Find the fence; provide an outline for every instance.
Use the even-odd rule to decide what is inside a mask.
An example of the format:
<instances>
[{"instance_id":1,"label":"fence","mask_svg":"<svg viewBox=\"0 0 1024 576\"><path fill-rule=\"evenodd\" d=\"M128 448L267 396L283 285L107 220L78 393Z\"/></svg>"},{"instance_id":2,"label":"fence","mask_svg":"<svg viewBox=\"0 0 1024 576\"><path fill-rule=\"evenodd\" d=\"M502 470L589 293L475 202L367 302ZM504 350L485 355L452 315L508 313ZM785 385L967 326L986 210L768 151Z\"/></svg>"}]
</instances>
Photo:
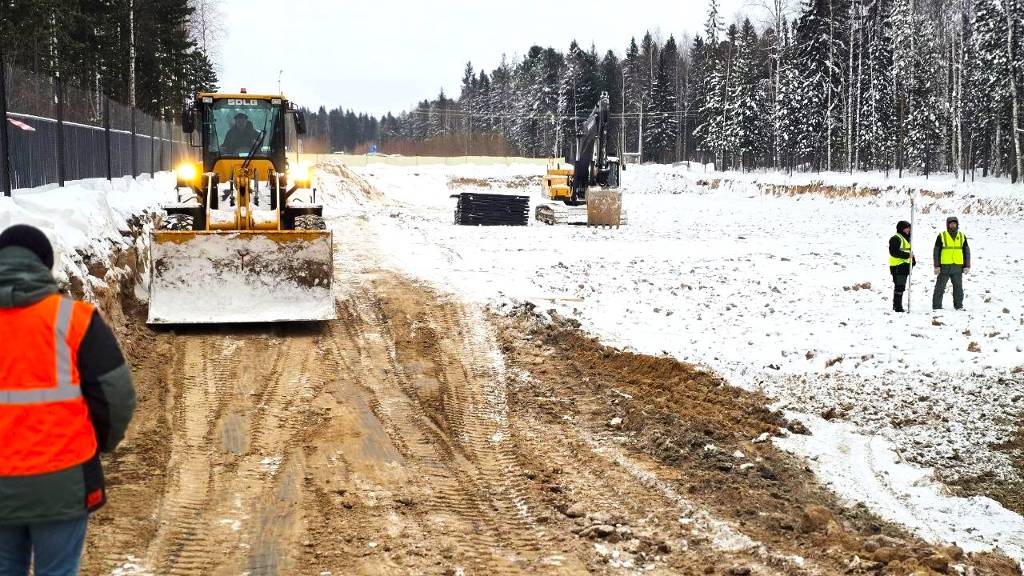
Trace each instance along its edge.
<instances>
[{"instance_id":1,"label":"fence","mask_svg":"<svg viewBox=\"0 0 1024 576\"><path fill-rule=\"evenodd\" d=\"M0 139L0 189L8 196L11 189L28 188L49 184L63 185L67 181L89 178L116 178L171 169L184 159L198 157L179 125L158 119L119 103L98 92L65 85L57 78L44 77L11 67L0 65L3 92L0 96L0 120L6 107L6 117Z\"/></svg>"},{"instance_id":2,"label":"fence","mask_svg":"<svg viewBox=\"0 0 1024 576\"><path fill-rule=\"evenodd\" d=\"M547 164L550 160L545 158L506 157L502 156L453 156L449 157L437 156L402 156L380 155L330 154L305 154L304 157L315 157L318 162L322 159L330 159L348 166L365 166L369 164L382 164L400 166L445 164L443 165L461 165L465 164L488 165L530 164L541 165Z\"/></svg>"}]
</instances>

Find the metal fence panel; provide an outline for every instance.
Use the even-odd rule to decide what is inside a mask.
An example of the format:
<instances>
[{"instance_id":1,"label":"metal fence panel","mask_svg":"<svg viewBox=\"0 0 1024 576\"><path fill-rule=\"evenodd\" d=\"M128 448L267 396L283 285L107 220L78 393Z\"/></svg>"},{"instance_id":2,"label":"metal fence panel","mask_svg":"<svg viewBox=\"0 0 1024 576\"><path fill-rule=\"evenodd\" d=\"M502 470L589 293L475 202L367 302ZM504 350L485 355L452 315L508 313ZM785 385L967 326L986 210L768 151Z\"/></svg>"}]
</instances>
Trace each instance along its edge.
<instances>
[{"instance_id":1,"label":"metal fence panel","mask_svg":"<svg viewBox=\"0 0 1024 576\"><path fill-rule=\"evenodd\" d=\"M137 136L134 141L137 161L137 175L143 173L153 172L153 166L151 150L152 148L152 137L148 136Z\"/></svg>"},{"instance_id":2,"label":"metal fence panel","mask_svg":"<svg viewBox=\"0 0 1024 576\"><path fill-rule=\"evenodd\" d=\"M64 126L65 180L78 180L88 178L103 178L107 177L106 164L106 145L104 133L102 129L85 125L65 122Z\"/></svg>"},{"instance_id":3,"label":"metal fence panel","mask_svg":"<svg viewBox=\"0 0 1024 576\"><path fill-rule=\"evenodd\" d=\"M132 168L132 136L130 132L121 130L111 130L111 154L112 174L121 176L128 175L136 176Z\"/></svg>"},{"instance_id":4,"label":"metal fence panel","mask_svg":"<svg viewBox=\"0 0 1024 576\"><path fill-rule=\"evenodd\" d=\"M10 147L9 154L11 170L11 183L13 188L29 188L57 182L58 174L55 159L57 136L57 121L20 114L9 113L9 117L33 129L27 130L16 127L13 123L7 122Z\"/></svg>"},{"instance_id":5,"label":"metal fence panel","mask_svg":"<svg viewBox=\"0 0 1024 576\"><path fill-rule=\"evenodd\" d=\"M12 188L26 188L80 179L131 176L172 169L186 159L198 159L198 153L188 145L187 137L176 123L155 119L138 110L111 100L100 92L64 85L52 78L43 77L11 67L4 67L6 85L1 87L7 97L7 123L0 117L9 138L9 148L0 152L9 158Z\"/></svg>"}]
</instances>

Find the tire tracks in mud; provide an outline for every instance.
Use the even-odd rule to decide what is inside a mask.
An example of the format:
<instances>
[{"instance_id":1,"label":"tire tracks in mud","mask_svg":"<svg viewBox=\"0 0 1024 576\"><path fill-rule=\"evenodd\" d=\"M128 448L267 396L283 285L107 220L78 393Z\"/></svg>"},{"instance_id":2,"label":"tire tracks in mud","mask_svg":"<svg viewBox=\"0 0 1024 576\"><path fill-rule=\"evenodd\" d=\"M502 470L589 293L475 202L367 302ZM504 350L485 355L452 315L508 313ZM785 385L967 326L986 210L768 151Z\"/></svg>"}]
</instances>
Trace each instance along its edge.
<instances>
[{"instance_id":1,"label":"tire tracks in mud","mask_svg":"<svg viewBox=\"0 0 1024 576\"><path fill-rule=\"evenodd\" d=\"M137 555L142 571L158 574L287 574L292 533L296 532L303 471L301 447L310 414L301 401L324 381L309 358L316 352L311 336L302 334L283 339L280 345L271 345L266 336L187 329L183 334L161 333L157 337L169 353L166 363L172 390L165 407L170 429L170 456L163 471L166 481L160 501L154 512L156 531Z\"/></svg>"},{"instance_id":2,"label":"tire tracks in mud","mask_svg":"<svg viewBox=\"0 0 1024 576\"><path fill-rule=\"evenodd\" d=\"M540 539L520 498L515 494L515 472L510 464L513 457L503 438L509 436L503 398L483 397L481 381L505 385L489 367L482 365L489 358L478 349L452 337L459 327L455 312L438 314L420 309L422 302L408 302L411 285L377 287L414 307L386 310L377 290L359 289L343 304L340 324L331 328L329 343L338 358L336 364L350 370L361 392L368 398L364 405L372 411L392 450L400 455L407 473L412 472L429 489L421 490L384 478L385 491L398 493L397 499L412 504L412 530L425 535L437 529L454 535L443 547L455 566L504 573L519 564L528 564L541 548ZM394 322L388 315L396 312L416 318L410 322ZM397 330L418 332L397 335ZM415 494L402 493L411 487Z\"/></svg>"}]
</instances>

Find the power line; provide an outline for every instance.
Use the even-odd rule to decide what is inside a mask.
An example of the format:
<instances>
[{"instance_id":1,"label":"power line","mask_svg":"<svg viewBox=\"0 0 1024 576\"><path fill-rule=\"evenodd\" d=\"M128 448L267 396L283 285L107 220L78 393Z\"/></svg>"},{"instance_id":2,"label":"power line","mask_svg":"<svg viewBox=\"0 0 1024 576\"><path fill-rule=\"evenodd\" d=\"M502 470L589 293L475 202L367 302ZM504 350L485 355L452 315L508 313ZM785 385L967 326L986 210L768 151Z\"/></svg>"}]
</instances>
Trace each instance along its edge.
<instances>
[{"instance_id":1,"label":"power line","mask_svg":"<svg viewBox=\"0 0 1024 576\"><path fill-rule=\"evenodd\" d=\"M416 109L401 113L405 115L438 116L460 119L525 119L556 120L564 122L587 120L586 116L558 115L550 112L541 114L533 113L487 113L448 109L440 110L427 110ZM642 117L679 117L696 118L698 113L679 111L650 111L638 112L612 113L608 115L612 118L619 119L632 119ZM393 117L398 120L401 116Z\"/></svg>"}]
</instances>

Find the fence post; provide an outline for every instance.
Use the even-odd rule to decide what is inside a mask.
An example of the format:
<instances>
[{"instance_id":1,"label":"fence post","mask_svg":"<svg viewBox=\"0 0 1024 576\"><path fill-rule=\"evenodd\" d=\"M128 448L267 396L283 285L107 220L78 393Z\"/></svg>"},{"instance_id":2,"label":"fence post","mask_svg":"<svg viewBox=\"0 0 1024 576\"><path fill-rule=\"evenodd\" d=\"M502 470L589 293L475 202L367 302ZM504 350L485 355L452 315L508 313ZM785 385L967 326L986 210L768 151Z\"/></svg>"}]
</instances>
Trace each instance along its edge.
<instances>
[{"instance_id":1,"label":"fence post","mask_svg":"<svg viewBox=\"0 0 1024 576\"><path fill-rule=\"evenodd\" d=\"M11 196L12 190L11 184L9 142L7 114L6 83L6 65L4 61L2 43L0 43L0 149L2 149L2 158L0 158L0 185L4 196Z\"/></svg>"},{"instance_id":2,"label":"fence post","mask_svg":"<svg viewBox=\"0 0 1024 576\"><path fill-rule=\"evenodd\" d=\"M160 171L166 170L165 163L166 165L166 152L165 129L165 121L161 119L159 122L160 132L160 139L159 162Z\"/></svg>"},{"instance_id":3,"label":"fence post","mask_svg":"<svg viewBox=\"0 0 1024 576\"><path fill-rule=\"evenodd\" d=\"M65 183L65 160L64 125L64 105L63 85L59 73L54 79L55 98L57 107L57 161L58 181L59 187L64 187Z\"/></svg>"},{"instance_id":4,"label":"fence post","mask_svg":"<svg viewBox=\"0 0 1024 576\"><path fill-rule=\"evenodd\" d=\"M151 124L150 133L150 141L151 145L150 150L150 159L151 177L155 177L156 168L155 165L155 119L150 115Z\"/></svg>"},{"instance_id":5,"label":"fence post","mask_svg":"<svg viewBox=\"0 0 1024 576\"><path fill-rule=\"evenodd\" d=\"M103 118L106 154L106 176L108 181L112 181L112 149L110 119L110 101L109 96L104 96L104 101Z\"/></svg>"},{"instance_id":6,"label":"fence post","mask_svg":"<svg viewBox=\"0 0 1024 576\"><path fill-rule=\"evenodd\" d=\"M131 145L130 155L131 167L131 175L133 179L138 175L137 164L136 117L135 112L135 107L130 107L130 131L131 135L130 139Z\"/></svg>"}]
</instances>

